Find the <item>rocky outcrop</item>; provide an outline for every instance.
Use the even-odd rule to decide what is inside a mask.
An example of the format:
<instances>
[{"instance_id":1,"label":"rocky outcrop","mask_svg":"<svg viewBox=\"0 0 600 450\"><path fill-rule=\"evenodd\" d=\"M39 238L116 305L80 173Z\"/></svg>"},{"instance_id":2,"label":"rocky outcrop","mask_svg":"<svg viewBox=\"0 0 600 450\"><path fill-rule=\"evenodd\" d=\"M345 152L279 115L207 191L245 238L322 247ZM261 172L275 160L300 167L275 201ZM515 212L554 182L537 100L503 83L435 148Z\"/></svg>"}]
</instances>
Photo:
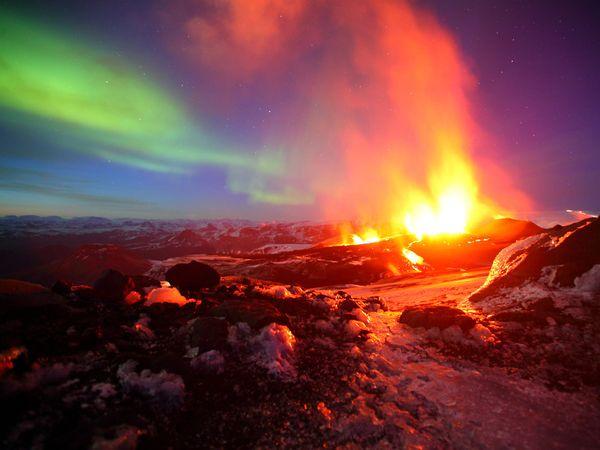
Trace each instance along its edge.
<instances>
[{"instance_id":1,"label":"rocky outcrop","mask_svg":"<svg viewBox=\"0 0 600 450\"><path fill-rule=\"evenodd\" d=\"M547 232L529 237L519 241L502 250L495 259L485 284L469 298L475 303L491 296L501 295L511 288L542 286L549 288L576 288L580 290L600 289L599 273L600 269L600 218L586 220L564 227L557 227Z\"/></svg>"},{"instance_id":2,"label":"rocky outcrop","mask_svg":"<svg viewBox=\"0 0 600 450\"><path fill-rule=\"evenodd\" d=\"M132 278L123 274L116 270L108 269L95 281L93 286L96 296L100 299L110 301L120 301L125 299L129 293L135 289L135 284Z\"/></svg>"},{"instance_id":3,"label":"rocky outcrop","mask_svg":"<svg viewBox=\"0 0 600 450\"><path fill-rule=\"evenodd\" d=\"M414 328L422 327L427 329L436 327L442 330L452 326L459 326L463 331L467 331L475 326L476 321L461 310L456 308L445 306L429 306L427 307L411 307L404 310L399 318L399 322Z\"/></svg>"},{"instance_id":4,"label":"rocky outcrop","mask_svg":"<svg viewBox=\"0 0 600 450\"><path fill-rule=\"evenodd\" d=\"M218 272L209 265L195 261L183 264L177 264L169 269L165 274L166 280L182 292L187 293L191 293L199 291L203 289L213 289L220 283L220 276Z\"/></svg>"}]
</instances>

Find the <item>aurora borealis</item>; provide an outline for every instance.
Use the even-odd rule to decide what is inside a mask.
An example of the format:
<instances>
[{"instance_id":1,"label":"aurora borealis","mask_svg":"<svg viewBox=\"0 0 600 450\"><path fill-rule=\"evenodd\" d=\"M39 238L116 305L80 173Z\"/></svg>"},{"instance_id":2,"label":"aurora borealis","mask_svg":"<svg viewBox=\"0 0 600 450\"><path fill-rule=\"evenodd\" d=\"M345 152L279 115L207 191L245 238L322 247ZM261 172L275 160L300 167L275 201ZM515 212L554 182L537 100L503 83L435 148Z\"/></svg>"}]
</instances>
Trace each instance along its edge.
<instances>
[{"instance_id":1,"label":"aurora borealis","mask_svg":"<svg viewBox=\"0 0 600 450\"><path fill-rule=\"evenodd\" d=\"M449 148L473 160L482 194L516 210L599 209L596 177L600 164L596 144L599 137L596 83L598 56L581 42L599 43L585 5L555 8L540 2L541 15L529 6L461 1L452 9L442 2L374 1L324 2L260 0L148 2L143 8L128 2L58 2L0 3L0 214L37 214L151 217L245 217L257 219L327 218L382 213L392 200L409 195L407 186L426 184L432 162L446 172Z\"/></svg>"}]
</instances>

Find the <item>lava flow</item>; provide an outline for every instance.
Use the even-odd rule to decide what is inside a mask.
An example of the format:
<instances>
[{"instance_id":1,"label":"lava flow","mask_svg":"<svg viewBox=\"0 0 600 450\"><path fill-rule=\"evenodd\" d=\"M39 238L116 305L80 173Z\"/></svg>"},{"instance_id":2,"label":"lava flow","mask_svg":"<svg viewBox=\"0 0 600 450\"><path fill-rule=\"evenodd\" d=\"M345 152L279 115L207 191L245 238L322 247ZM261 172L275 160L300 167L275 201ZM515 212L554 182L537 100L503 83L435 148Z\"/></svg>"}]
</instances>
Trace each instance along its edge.
<instances>
[{"instance_id":1,"label":"lava flow","mask_svg":"<svg viewBox=\"0 0 600 450\"><path fill-rule=\"evenodd\" d=\"M452 236L464 234L469 231L469 225L474 222L483 211L490 211L477 200L477 186L469 166L466 161L454 155L453 161L455 165L447 176L432 177L430 184L430 191L438 193L435 197L426 195L419 191L413 191L413 201L403 214L397 215L403 219L396 219L394 224L380 228L386 232L380 231L375 227L365 227L356 231L349 226L342 228L341 245L356 245L376 243L382 240L404 236L411 242L402 246L400 251L403 257L409 261L415 270L426 263L424 259L409 248L412 243L420 241L425 237L431 238ZM394 269L389 270L395 274Z\"/></svg>"}]
</instances>

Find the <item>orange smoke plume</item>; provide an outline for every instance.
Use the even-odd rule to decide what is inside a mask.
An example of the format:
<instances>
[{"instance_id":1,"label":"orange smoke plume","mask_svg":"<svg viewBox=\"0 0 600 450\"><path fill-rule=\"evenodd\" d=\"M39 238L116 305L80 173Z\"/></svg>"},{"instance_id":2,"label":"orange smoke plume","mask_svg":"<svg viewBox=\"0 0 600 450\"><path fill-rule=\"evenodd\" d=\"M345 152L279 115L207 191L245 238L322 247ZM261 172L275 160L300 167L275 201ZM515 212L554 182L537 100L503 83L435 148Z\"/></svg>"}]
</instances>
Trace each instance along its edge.
<instances>
[{"instance_id":1,"label":"orange smoke plume","mask_svg":"<svg viewBox=\"0 0 600 450\"><path fill-rule=\"evenodd\" d=\"M330 219L355 219L377 230L385 228L392 233L403 229L416 235L465 232L477 221L501 210L490 198L506 198L507 191L515 192L498 167L485 158L486 137L474 120L470 102L476 82L450 33L439 24L433 15L404 0L222 0L202 3L201 12L186 14L182 20L185 37L184 54L205 72L216 74L214 83L231 95L206 96L205 101L226 105L223 115L238 111L248 94L262 99L274 113L258 126L262 147L283 156L287 169L267 180L248 179L247 184L283 192L299 192L318 204L324 217ZM496 175L488 178L477 165L485 160L485 170ZM510 205L516 210L523 205Z\"/></svg>"}]
</instances>

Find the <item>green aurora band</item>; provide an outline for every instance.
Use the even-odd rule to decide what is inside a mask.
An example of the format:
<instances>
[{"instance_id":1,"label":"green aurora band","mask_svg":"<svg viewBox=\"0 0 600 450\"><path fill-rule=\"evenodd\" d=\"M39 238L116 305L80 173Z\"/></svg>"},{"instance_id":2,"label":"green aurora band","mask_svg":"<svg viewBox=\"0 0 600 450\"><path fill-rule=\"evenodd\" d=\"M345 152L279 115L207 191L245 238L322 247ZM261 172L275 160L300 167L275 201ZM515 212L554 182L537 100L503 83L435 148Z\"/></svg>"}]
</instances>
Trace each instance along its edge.
<instances>
[{"instance_id":1,"label":"green aurora band","mask_svg":"<svg viewBox=\"0 0 600 450\"><path fill-rule=\"evenodd\" d=\"M294 204L309 203L311 198L286 188L271 190L286 172L282 152L273 150L246 153L224 150L227 146L219 145L192 120L183 106L175 97L153 80L140 76L132 64L116 58L104 49L84 43L80 38L75 42L57 31L25 18L3 11L0 21L0 115L3 121L16 123L20 128L33 128L33 133L44 135L68 149L108 159L114 162L150 171L169 173L190 173L202 166L222 167L227 171L229 188L234 192L248 194L251 201L278 204Z\"/></svg>"}]
</instances>

